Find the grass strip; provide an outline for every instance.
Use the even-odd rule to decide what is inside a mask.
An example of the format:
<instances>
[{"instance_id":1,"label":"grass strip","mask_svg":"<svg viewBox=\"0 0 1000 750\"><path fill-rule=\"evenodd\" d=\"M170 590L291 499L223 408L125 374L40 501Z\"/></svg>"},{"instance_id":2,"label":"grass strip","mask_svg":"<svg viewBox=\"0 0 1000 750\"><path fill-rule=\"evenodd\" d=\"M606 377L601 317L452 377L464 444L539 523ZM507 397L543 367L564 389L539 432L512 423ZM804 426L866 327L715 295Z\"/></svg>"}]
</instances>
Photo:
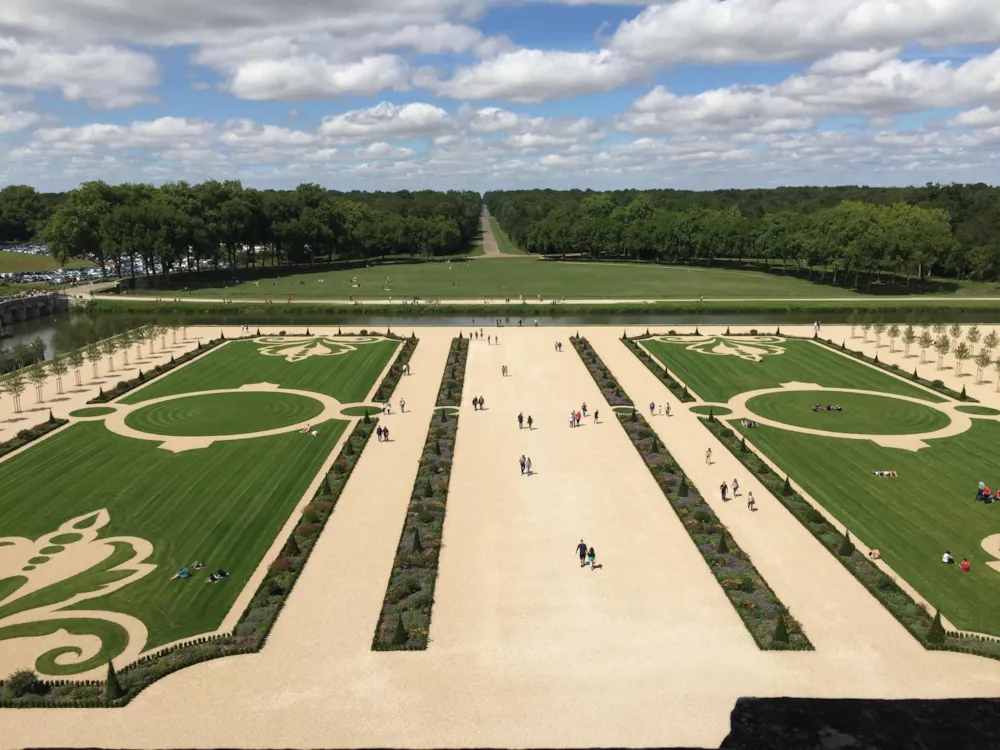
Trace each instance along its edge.
<instances>
[{"instance_id":1,"label":"grass strip","mask_svg":"<svg viewBox=\"0 0 1000 750\"><path fill-rule=\"evenodd\" d=\"M633 408L630 412L614 409L619 422L704 559L759 648L763 650L813 650L812 646L801 626L769 587L746 553L742 551L728 531L695 488L689 485L680 468L643 417ZM571 341L595 381L603 391L610 390L607 381L614 381L613 392L620 392L617 382L604 366L585 338L574 337Z\"/></svg>"},{"instance_id":2,"label":"grass strip","mask_svg":"<svg viewBox=\"0 0 1000 750\"><path fill-rule=\"evenodd\" d=\"M810 503L790 487L786 480L775 474L763 459L740 436L716 419L701 418L701 422L817 539L903 626L907 631L927 649L957 651L1000 660L1000 639L987 636L962 636L954 632L936 631L935 619L925 607L919 604L886 573L867 557L845 543L845 534L839 531Z\"/></svg>"},{"instance_id":3,"label":"grass strip","mask_svg":"<svg viewBox=\"0 0 1000 750\"><path fill-rule=\"evenodd\" d=\"M452 464L457 435L459 415L440 410L432 414L388 583L372 643L372 650L423 650L427 648ZM439 388L438 407L459 404L461 399L469 340L459 337L453 339Z\"/></svg>"}]
</instances>

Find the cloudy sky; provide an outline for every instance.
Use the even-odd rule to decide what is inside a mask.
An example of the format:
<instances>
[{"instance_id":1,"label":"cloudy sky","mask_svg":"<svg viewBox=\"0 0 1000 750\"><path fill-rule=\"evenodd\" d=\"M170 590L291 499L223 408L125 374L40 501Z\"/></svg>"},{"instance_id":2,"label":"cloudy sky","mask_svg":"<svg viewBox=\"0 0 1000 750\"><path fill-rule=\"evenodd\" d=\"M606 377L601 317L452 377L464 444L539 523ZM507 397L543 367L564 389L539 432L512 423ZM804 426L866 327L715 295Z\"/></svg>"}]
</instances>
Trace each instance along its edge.
<instances>
[{"instance_id":1,"label":"cloudy sky","mask_svg":"<svg viewBox=\"0 0 1000 750\"><path fill-rule=\"evenodd\" d=\"M45 190L66 190L87 179L154 182L169 180L240 179L247 185L280 188L311 180L336 189L662 187L703 189L801 184L921 184L928 181L996 181L1000 133L1000 0L677 0L654 5L635 0L533 2L521 0L0 0L0 184L29 183Z\"/></svg>"}]
</instances>

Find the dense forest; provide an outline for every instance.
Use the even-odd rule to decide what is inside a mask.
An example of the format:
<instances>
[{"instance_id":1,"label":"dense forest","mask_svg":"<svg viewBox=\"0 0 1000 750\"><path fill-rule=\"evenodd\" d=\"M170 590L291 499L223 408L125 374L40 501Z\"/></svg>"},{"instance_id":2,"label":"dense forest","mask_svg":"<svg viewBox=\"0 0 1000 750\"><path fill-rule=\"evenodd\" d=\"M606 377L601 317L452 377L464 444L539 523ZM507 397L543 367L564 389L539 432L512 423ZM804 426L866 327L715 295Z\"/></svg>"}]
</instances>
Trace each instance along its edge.
<instances>
[{"instance_id":1,"label":"dense forest","mask_svg":"<svg viewBox=\"0 0 1000 750\"><path fill-rule=\"evenodd\" d=\"M507 234L527 252L605 259L711 264L720 262L796 268L831 282L858 285L887 274L922 280L930 275L991 281L1000 277L1000 188L979 184L927 185L923 187L889 188L847 187L792 187L763 190L729 190L706 192L667 190L601 192L536 190L487 192L483 201Z\"/></svg>"},{"instance_id":2,"label":"dense forest","mask_svg":"<svg viewBox=\"0 0 1000 750\"><path fill-rule=\"evenodd\" d=\"M109 185L103 182L89 182L61 196L45 196L26 186L10 186L0 190L0 242L42 241L60 262L72 257L88 257L101 264L133 260L154 275L181 269L197 269L206 260L250 267L405 254L425 257L465 253L480 232L481 195L471 192L334 192L313 184L303 184L290 191L262 191L244 187L237 181L208 181L200 184L170 183L158 188L147 184Z\"/></svg>"}]
</instances>

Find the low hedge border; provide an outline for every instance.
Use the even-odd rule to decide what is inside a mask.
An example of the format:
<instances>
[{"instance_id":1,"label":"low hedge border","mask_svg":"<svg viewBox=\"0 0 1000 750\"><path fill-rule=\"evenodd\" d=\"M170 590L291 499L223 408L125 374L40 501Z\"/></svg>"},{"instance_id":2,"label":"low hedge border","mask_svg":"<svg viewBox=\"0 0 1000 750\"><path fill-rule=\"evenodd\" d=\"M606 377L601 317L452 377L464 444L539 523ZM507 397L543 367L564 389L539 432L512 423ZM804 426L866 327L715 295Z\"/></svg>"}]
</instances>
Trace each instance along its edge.
<instances>
[{"instance_id":1,"label":"low hedge border","mask_svg":"<svg viewBox=\"0 0 1000 750\"><path fill-rule=\"evenodd\" d=\"M444 372L437 397L436 407L450 406L457 407L461 404L465 373L469 344L469 339L464 338L460 332L458 337L454 338L451 343Z\"/></svg>"},{"instance_id":2,"label":"low hedge border","mask_svg":"<svg viewBox=\"0 0 1000 750\"><path fill-rule=\"evenodd\" d=\"M54 418L50 409L50 415L48 420L33 427L20 430L14 437L7 441L0 443L0 458L44 436L68 423L68 420Z\"/></svg>"},{"instance_id":3,"label":"low hedge border","mask_svg":"<svg viewBox=\"0 0 1000 750\"><path fill-rule=\"evenodd\" d=\"M639 340L650 337L647 332L646 336L641 337L623 338L622 340L626 347L655 375L662 380L671 392L683 403L696 401L695 397L690 394L686 385L682 385L670 375L667 367L659 365L648 351L639 344Z\"/></svg>"},{"instance_id":4,"label":"low hedge border","mask_svg":"<svg viewBox=\"0 0 1000 750\"><path fill-rule=\"evenodd\" d=\"M326 480L303 511L299 521L230 634L199 637L145 656L111 674L108 680L38 680L38 691L15 698L5 695L0 681L0 708L55 708L118 707L126 705L144 689L158 680L185 667L216 658L259 651L265 644L268 636L340 497L356 464L376 427L377 418L364 417L357 422L327 474ZM392 369L400 369L416 347L416 340L411 338L399 353ZM109 691L112 674L119 689Z\"/></svg>"},{"instance_id":5,"label":"low hedge border","mask_svg":"<svg viewBox=\"0 0 1000 750\"><path fill-rule=\"evenodd\" d=\"M403 340L403 344L394 362L386 374L373 397L375 401L380 403L389 400L403 374L403 366L408 364L417 345L417 340L413 334L408 338ZM396 338L387 332L386 338Z\"/></svg>"},{"instance_id":6,"label":"low hedge border","mask_svg":"<svg viewBox=\"0 0 1000 750\"><path fill-rule=\"evenodd\" d=\"M674 511L760 649L765 650L813 650L812 646L798 622L794 620L754 566L748 555L740 549L711 508L694 487L690 486L679 467L645 420L634 407L627 413L613 409L615 415ZM594 380L602 390L621 391L618 383L584 338L572 337L571 341Z\"/></svg>"},{"instance_id":7,"label":"low hedge border","mask_svg":"<svg viewBox=\"0 0 1000 750\"><path fill-rule=\"evenodd\" d=\"M593 349L586 338L577 335L570 337L570 341L604 396L614 411L616 407L634 407L633 403L620 387L614 376Z\"/></svg>"},{"instance_id":8,"label":"low hedge border","mask_svg":"<svg viewBox=\"0 0 1000 750\"><path fill-rule=\"evenodd\" d=\"M964 636L941 629L939 619L913 600L894 580L873 562L850 545L851 555L839 554L845 548L845 534L840 532L810 503L785 483L735 431L718 420L706 418L700 420L740 461L847 569L903 626L907 631L927 649L957 651L1000 660L1000 640L987 636Z\"/></svg>"},{"instance_id":9,"label":"low hedge border","mask_svg":"<svg viewBox=\"0 0 1000 750\"><path fill-rule=\"evenodd\" d=\"M384 598L372 643L372 650L381 651L406 650L423 650L427 648L444 522L459 416L436 410L432 415ZM452 343L439 392L439 406L446 389L451 395L446 399L460 402L468 347L468 339L455 338Z\"/></svg>"},{"instance_id":10,"label":"low hedge border","mask_svg":"<svg viewBox=\"0 0 1000 750\"><path fill-rule=\"evenodd\" d=\"M966 394L963 386L963 392L959 393L945 386L941 380L930 381L917 375L916 366L912 374L907 374L905 370L894 364L887 364L877 359L877 353L875 358L869 357L861 352L852 350L846 347L846 343L836 344L830 339L824 339L814 336L812 340L819 344L857 359L885 371L920 384L929 389L954 400L969 403L980 403L977 399L971 397Z\"/></svg>"}]
</instances>

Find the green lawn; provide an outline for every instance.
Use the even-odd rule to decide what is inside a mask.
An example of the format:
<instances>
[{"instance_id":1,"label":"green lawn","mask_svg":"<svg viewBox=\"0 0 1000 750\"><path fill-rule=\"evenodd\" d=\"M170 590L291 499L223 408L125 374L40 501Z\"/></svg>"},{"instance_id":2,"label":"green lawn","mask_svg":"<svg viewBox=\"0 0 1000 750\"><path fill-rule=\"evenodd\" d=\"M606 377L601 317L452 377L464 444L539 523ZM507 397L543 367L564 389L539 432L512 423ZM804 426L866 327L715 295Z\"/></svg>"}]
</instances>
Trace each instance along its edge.
<instances>
[{"instance_id":1,"label":"green lawn","mask_svg":"<svg viewBox=\"0 0 1000 750\"><path fill-rule=\"evenodd\" d=\"M783 393L773 393L754 397L747 402L748 409L760 417L789 425L833 432L878 435L898 435L931 432L944 428L950 423L950 417L933 407L878 395L849 393L838 391L792 391ZM844 411L826 411L814 412L812 408L817 403L824 405L841 405Z\"/></svg>"},{"instance_id":2,"label":"green lawn","mask_svg":"<svg viewBox=\"0 0 1000 750\"><path fill-rule=\"evenodd\" d=\"M251 340L230 342L163 378L123 398L124 403L136 403L164 396L207 390L238 388L243 385L265 382L276 384L284 388L308 391L329 395L343 403L361 402L367 397L381 372L395 354L399 342L392 340L353 344L358 350L337 356L312 356L301 361L289 362L282 356L265 356L260 353L264 346ZM287 343L272 345L282 348L300 346L303 340L289 337Z\"/></svg>"},{"instance_id":3,"label":"green lawn","mask_svg":"<svg viewBox=\"0 0 1000 750\"><path fill-rule=\"evenodd\" d=\"M932 402L940 402L946 399L872 367L865 365L810 341L790 339L776 345L784 348L784 353L764 355L760 362L745 360L733 355L724 356L702 353L687 348L697 342L669 343L650 339L642 342L650 352L695 393L705 401L724 403L737 394L760 389L779 387L782 383L795 382L813 383L830 388L847 388L885 392L915 397ZM754 343L745 338L733 337L726 340L727 344Z\"/></svg>"},{"instance_id":4,"label":"green lawn","mask_svg":"<svg viewBox=\"0 0 1000 750\"><path fill-rule=\"evenodd\" d=\"M764 426L742 431L754 446L764 452L865 544L879 549L884 560L958 627L1000 636L1000 573L985 565L993 559L981 548L981 539L1000 531L1000 507L974 502L977 484L981 479L995 486L1000 482L1000 466L996 459L996 447L1000 442L1000 423L976 419L969 431L958 436L929 442L930 446L917 452L880 447L869 441L813 436ZM940 562L944 550L950 550L957 561L966 556L973 566L966 574ZM873 470L897 470L898 478L881 480L872 475Z\"/></svg>"},{"instance_id":5,"label":"green lawn","mask_svg":"<svg viewBox=\"0 0 1000 750\"><path fill-rule=\"evenodd\" d=\"M802 280L742 270L656 266L645 264L541 261L533 255L520 258L479 258L471 262L402 264L394 266L380 265L343 271L293 272L283 269L276 285L274 275L258 282L248 281L228 287L216 286L200 287L190 279L176 286L189 287L190 291L172 290L169 294L173 297L272 299L279 302L291 296L297 300L320 299L389 299L420 298L481 299L489 296L534 299L540 294L543 298L592 299L691 299L703 295L707 298L794 298L831 297L858 300L876 299L835 287L822 287ZM163 291L149 290L144 294L163 297ZM383 290L387 276L390 281L387 291Z\"/></svg>"},{"instance_id":6,"label":"green lawn","mask_svg":"<svg viewBox=\"0 0 1000 750\"><path fill-rule=\"evenodd\" d=\"M243 441L218 442L206 448L178 453L159 449L156 443L116 436L98 422L76 424L0 465L0 484L3 488L2 525L4 535L35 538L53 531L69 519L104 508L111 516L100 536L139 536L153 544L152 562L158 567L145 577L103 597L82 602L74 608L112 610L135 616L147 624L150 647L217 628L348 424L338 419L319 424L317 438L294 433ZM77 591L93 589L95 578L92 570L89 589L78 575L41 592L60 602ZM203 559L207 570L187 580L169 580L177 569ZM0 608L0 618L34 606L30 595ZM232 577L217 585L205 585L204 575L222 566ZM120 544L115 554L130 558L129 546ZM116 579L103 565L101 581ZM14 637L0 628L0 638ZM5 583L0 579L0 599Z\"/></svg>"},{"instance_id":7,"label":"green lawn","mask_svg":"<svg viewBox=\"0 0 1000 750\"><path fill-rule=\"evenodd\" d=\"M323 402L300 395L275 392L232 393L197 395L150 405L139 409L128 415L125 420L128 426L143 432L164 435L181 436L235 435L268 430L304 423L322 413Z\"/></svg>"},{"instance_id":8,"label":"green lawn","mask_svg":"<svg viewBox=\"0 0 1000 750\"><path fill-rule=\"evenodd\" d=\"M521 248L514 243L493 217L489 217L488 221L492 232L496 240L498 248L502 254L519 255L524 255L525 253Z\"/></svg>"},{"instance_id":9,"label":"green lawn","mask_svg":"<svg viewBox=\"0 0 1000 750\"><path fill-rule=\"evenodd\" d=\"M37 271L49 271L64 267L69 268L79 268L90 267L95 265L92 261L84 259L71 259L64 265L60 263L50 255L38 255L5 251L0 250L0 273L28 272Z\"/></svg>"},{"instance_id":10,"label":"green lawn","mask_svg":"<svg viewBox=\"0 0 1000 750\"><path fill-rule=\"evenodd\" d=\"M958 411L972 415L987 416L995 416L1000 415L1000 410L995 409L988 407L971 404L965 404L955 407Z\"/></svg>"}]
</instances>

